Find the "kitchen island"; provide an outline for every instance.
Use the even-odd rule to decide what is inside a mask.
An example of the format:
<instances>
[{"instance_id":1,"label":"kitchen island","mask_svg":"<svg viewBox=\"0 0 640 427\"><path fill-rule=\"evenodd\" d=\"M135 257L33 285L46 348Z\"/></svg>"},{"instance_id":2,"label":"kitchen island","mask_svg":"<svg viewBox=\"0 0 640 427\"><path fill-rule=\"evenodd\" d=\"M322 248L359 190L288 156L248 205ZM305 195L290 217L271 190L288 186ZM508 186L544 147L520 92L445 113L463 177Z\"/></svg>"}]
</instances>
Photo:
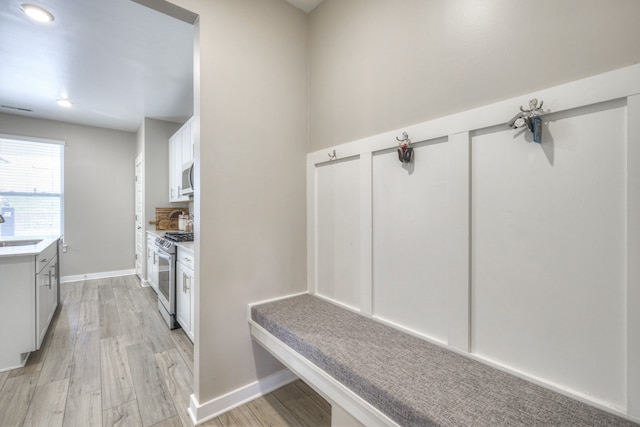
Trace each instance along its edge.
<instances>
[{"instance_id":1,"label":"kitchen island","mask_svg":"<svg viewBox=\"0 0 640 427\"><path fill-rule=\"evenodd\" d=\"M0 343L0 371L16 368L24 365L29 353L39 349L58 304L59 275L58 270L58 241L61 236L45 236L34 239L0 239Z\"/></svg>"}]
</instances>

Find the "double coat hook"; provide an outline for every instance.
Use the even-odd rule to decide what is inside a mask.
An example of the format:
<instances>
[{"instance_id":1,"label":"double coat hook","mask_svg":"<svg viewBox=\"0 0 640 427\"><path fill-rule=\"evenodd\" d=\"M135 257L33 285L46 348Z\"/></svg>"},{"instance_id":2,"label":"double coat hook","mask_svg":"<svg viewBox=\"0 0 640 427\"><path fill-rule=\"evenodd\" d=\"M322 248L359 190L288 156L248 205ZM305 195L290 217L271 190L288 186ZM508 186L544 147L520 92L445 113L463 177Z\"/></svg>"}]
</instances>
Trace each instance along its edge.
<instances>
[{"instance_id":1,"label":"double coat hook","mask_svg":"<svg viewBox=\"0 0 640 427\"><path fill-rule=\"evenodd\" d=\"M538 143L541 143L542 131L542 125L541 116L543 113L542 107L544 101L541 101L539 106L536 98L532 98L529 102L529 106L528 110L520 106L520 110L506 125L515 129L525 127L533 133L533 140Z\"/></svg>"},{"instance_id":2,"label":"double coat hook","mask_svg":"<svg viewBox=\"0 0 640 427\"><path fill-rule=\"evenodd\" d=\"M411 141L406 131L402 133L402 139L396 136L396 139L399 143L399 147L397 150L399 161L402 163L411 163L414 157L414 150L411 146Z\"/></svg>"}]
</instances>

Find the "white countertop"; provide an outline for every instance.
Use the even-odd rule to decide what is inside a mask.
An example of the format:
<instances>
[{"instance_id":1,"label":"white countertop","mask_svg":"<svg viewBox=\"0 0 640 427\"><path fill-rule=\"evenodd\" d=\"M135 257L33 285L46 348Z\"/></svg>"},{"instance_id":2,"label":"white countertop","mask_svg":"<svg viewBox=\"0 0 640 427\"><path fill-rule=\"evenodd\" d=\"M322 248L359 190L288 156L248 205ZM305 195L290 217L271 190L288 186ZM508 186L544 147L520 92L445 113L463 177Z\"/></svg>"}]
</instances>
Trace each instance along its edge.
<instances>
[{"instance_id":1,"label":"white countertop","mask_svg":"<svg viewBox=\"0 0 640 427\"><path fill-rule=\"evenodd\" d=\"M0 241L10 241L33 240L41 240L39 243L30 245L16 246L0 247L0 257L10 257L23 256L36 255L40 253L61 237L60 235L49 236L29 237L0 237Z\"/></svg>"},{"instance_id":2,"label":"white countertop","mask_svg":"<svg viewBox=\"0 0 640 427\"><path fill-rule=\"evenodd\" d=\"M192 242L179 242L181 243L176 243L177 246L181 248L190 251L193 255L194 253L194 243Z\"/></svg>"},{"instance_id":3,"label":"white countertop","mask_svg":"<svg viewBox=\"0 0 640 427\"><path fill-rule=\"evenodd\" d=\"M153 235L153 236L163 238L165 234L166 231L176 231L174 230L146 230L147 233Z\"/></svg>"}]
</instances>

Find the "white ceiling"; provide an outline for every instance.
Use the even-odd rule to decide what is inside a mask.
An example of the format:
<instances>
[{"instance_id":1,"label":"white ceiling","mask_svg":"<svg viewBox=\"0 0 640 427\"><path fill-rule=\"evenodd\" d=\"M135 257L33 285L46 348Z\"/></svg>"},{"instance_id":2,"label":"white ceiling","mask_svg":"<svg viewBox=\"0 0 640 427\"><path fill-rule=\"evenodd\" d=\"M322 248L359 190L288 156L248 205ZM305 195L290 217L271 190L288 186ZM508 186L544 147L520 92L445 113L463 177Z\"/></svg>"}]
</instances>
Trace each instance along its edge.
<instances>
[{"instance_id":1,"label":"white ceiling","mask_svg":"<svg viewBox=\"0 0 640 427\"><path fill-rule=\"evenodd\" d=\"M128 0L4 0L0 13L0 112L136 132L144 117L183 122L193 113L193 26ZM49 10L55 17L54 23L42 24L30 20L20 9L20 3L35 3ZM67 96L75 104L72 108L64 108L57 105L56 99ZM23 108L31 111L16 110L8 107Z\"/></svg>"}]
</instances>

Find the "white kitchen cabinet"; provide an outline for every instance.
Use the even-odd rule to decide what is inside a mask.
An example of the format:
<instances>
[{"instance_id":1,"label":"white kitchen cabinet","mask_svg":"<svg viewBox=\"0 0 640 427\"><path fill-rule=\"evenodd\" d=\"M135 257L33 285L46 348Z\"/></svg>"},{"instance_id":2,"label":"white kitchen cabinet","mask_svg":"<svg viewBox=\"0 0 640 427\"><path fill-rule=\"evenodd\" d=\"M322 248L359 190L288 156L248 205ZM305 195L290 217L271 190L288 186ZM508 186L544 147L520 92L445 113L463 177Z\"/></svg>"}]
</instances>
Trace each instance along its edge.
<instances>
[{"instance_id":1,"label":"white kitchen cabinet","mask_svg":"<svg viewBox=\"0 0 640 427\"><path fill-rule=\"evenodd\" d=\"M0 371L20 367L25 361L26 353L35 350L36 342L35 335L36 327L35 298L35 256L6 257L0 257L0 321L4 325L0 330Z\"/></svg>"},{"instance_id":2,"label":"white kitchen cabinet","mask_svg":"<svg viewBox=\"0 0 640 427\"><path fill-rule=\"evenodd\" d=\"M194 283L194 257L192 252L182 247L178 247L176 269L176 319L190 339L194 341L194 291L193 287Z\"/></svg>"},{"instance_id":3,"label":"white kitchen cabinet","mask_svg":"<svg viewBox=\"0 0 640 427\"><path fill-rule=\"evenodd\" d=\"M186 164L192 162L194 157L193 154L193 145L194 147L192 132L192 128L193 118L185 123L181 129L181 150L182 148L181 156L182 166L181 170L183 170Z\"/></svg>"},{"instance_id":4,"label":"white kitchen cabinet","mask_svg":"<svg viewBox=\"0 0 640 427\"><path fill-rule=\"evenodd\" d=\"M148 234L147 241L147 282L157 294L158 290L158 276L159 272L158 265L157 255L153 249L154 245L155 237Z\"/></svg>"},{"instance_id":5,"label":"white kitchen cabinet","mask_svg":"<svg viewBox=\"0 0 640 427\"><path fill-rule=\"evenodd\" d=\"M182 139L181 130L180 130L169 139L169 179L170 183L169 194L169 202L177 202L182 201L182 197L180 194L180 189L182 182L181 172L182 158Z\"/></svg>"},{"instance_id":6,"label":"white kitchen cabinet","mask_svg":"<svg viewBox=\"0 0 640 427\"><path fill-rule=\"evenodd\" d=\"M182 183L182 172L185 165L193 161L193 149L194 143L192 129L193 118L190 118L169 140L169 179L170 183L169 196L169 201L173 202L190 201L189 195L181 195Z\"/></svg>"},{"instance_id":7,"label":"white kitchen cabinet","mask_svg":"<svg viewBox=\"0 0 640 427\"><path fill-rule=\"evenodd\" d=\"M42 343L56 309L58 300L57 283L57 263L55 258L49 260L44 268L40 272L36 274L36 350L40 349Z\"/></svg>"},{"instance_id":8,"label":"white kitchen cabinet","mask_svg":"<svg viewBox=\"0 0 640 427\"><path fill-rule=\"evenodd\" d=\"M47 330L57 306L58 298L57 257L57 241L36 256L36 276L35 280L36 290L36 349L39 349L46 334Z\"/></svg>"},{"instance_id":9,"label":"white kitchen cabinet","mask_svg":"<svg viewBox=\"0 0 640 427\"><path fill-rule=\"evenodd\" d=\"M58 304L58 259L57 255L58 241L47 239L48 243L43 242L42 249L37 248L38 252L28 252L21 254L0 256L0 322L6 326L0 329L0 371L22 366L28 353L39 349L49 326Z\"/></svg>"}]
</instances>

